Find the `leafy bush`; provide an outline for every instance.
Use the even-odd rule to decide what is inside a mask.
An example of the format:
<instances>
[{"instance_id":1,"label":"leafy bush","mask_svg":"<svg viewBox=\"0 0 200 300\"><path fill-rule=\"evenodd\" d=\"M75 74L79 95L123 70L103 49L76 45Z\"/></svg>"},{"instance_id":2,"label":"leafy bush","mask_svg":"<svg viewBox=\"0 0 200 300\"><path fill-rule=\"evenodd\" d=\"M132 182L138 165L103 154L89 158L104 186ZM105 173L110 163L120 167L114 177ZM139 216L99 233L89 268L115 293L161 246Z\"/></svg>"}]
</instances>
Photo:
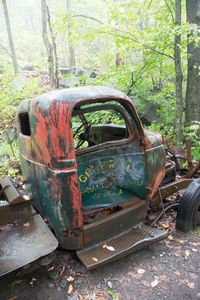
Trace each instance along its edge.
<instances>
[{"instance_id":1,"label":"leafy bush","mask_svg":"<svg viewBox=\"0 0 200 300\"><path fill-rule=\"evenodd\" d=\"M192 158L198 161L200 161L200 122L196 121L194 121L192 125L188 127L185 128L184 137L185 135L186 140L191 140L192 142Z\"/></svg>"},{"instance_id":2,"label":"leafy bush","mask_svg":"<svg viewBox=\"0 0 200 300\"><path fill-rule=\"evenodd\" d=\"M2 76L0 80L0 101L1 123L1 127L3 127L7 124L13 124L15 119L16 109L19 103L24 99L28 99L38 94L41 90L38 86L38 80L37 78L29 79L22 77L22 75L14 75L9 72L5 72Z\"/></svg>"},{"instance_id":3,"label":"leafy bush","mask_svg":"<svg viewBox=\"0 0 200 300\"><path fill-rule=\"evenodd\" d=\"M1 115L0 134L0 176L7 174L11 175L11 176L19 173L19 159L17 147L17 143L18 142L14 141L11 146L6 138L5 132L14 125L15 121L16 110L18 105L22 100L31 98L41 92L41 89L38 88L38 78L29 79L29 80L25 78L20 75L13 75L9 72L5 72L2 76L0 80L0 111Z\"/></svg>"}]
</instances>

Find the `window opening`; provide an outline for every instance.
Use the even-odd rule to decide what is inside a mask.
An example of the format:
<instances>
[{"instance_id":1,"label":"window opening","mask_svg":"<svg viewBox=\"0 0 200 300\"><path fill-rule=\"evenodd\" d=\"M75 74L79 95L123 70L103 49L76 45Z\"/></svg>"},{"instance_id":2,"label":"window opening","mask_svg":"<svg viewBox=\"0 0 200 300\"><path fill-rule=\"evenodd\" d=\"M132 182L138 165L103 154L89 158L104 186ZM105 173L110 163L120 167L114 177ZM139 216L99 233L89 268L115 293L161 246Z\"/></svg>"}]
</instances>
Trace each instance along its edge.
<instances>
[{"instance_id":1,"label":"window opening","mask_svg":"<svg viewBox=\"0 0 200 300\"><path fill-rule=\"evenodd\" d=\"M21 113L20 115L19 113L20 128L20 132L24 135L29 136L31 135L31 131L30 126L29 117L28 113Z\"/></svg>"},{"instance_id":2,"label":"window opening","mask_svg":"<svg viewBox=\"0 0 200 300\"><path fill-rule=\"evenodd\" d=\"M116 141L121 139L128 138L128 130L125 118L122 112L123 110L120 105L113 104L107 104L99 105L98 104L86 105L75 108L73 112L72 123L73 133L75 144L76 150L83 149L98 145L104 143L112 141Z\"/></svg>"}]
</instances>

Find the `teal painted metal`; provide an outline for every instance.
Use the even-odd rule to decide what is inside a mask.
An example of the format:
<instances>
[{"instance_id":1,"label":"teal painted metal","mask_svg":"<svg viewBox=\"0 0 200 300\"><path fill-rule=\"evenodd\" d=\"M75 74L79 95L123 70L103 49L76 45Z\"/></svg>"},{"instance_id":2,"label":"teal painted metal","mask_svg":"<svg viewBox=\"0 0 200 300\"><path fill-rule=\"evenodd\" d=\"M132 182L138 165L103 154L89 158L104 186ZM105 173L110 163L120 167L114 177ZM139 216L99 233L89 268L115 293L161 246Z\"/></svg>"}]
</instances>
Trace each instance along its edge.
<instances>
[{"instance_id":1,"label":"teal painted metal","mask_svg":"<svg viewBox=\"0 0 200 300\"><path fill-rule=\"evenodd\" d=\"M26 185L33 204L38 210L49 222L62 246L66 248L81 248L83 244L83 211L92 208L114 205L126 201L131 201L139 197L143 199L150 200L164 176L164 169L165 155L161 136L157 133L145 132L133 105L126 95L116 90L100 87L84 87L47 93L29 101L24 101L20 104L17 115L19 148L23 174L26 180ZM71 121L73 113L81 108L84 103L111 106L113 101L120 105L119 109L126 119L129 136L116 141L107 141L98 145L92 146L87 149L75 151ZM69 245L69 237L74 237L74 245Z\"/></svg>"},{"instance_id":2,"label":"teal painted metal","mask_svg":"<svg viewBox=\"0 0 200 300\"><path fill-rule=\"evenodd\" d=\"M138 146L134 151L132 145L128 145L126 151L118 147L116 154L116 149L103 150L98 152L98 157L89 157L78 158L78 177L81 185L82 203L83 209L112 205L136 199L137 197L146 198L145 188L147 185L147 177L144 153L142 153Z\"/></svg>"}]
</instances>

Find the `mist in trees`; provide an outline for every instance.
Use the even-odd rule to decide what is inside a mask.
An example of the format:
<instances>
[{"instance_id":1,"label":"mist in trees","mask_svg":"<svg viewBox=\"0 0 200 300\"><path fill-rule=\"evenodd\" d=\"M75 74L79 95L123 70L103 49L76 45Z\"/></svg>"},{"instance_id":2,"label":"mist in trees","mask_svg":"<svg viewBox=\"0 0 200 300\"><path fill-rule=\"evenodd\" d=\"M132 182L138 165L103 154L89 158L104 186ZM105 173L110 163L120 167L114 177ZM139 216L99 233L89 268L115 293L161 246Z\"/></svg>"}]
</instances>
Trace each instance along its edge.
<instances>
[{"instance_id":1,"label":"mist in trees","mask_svg":"<svg viewBox=\"0 0 200 300\"><path fill-rule=\"evenodd\" d=\"M178 147L182 147L186 138L191 136L191 127L198 132L200 117L200 79L199 75L200 53L199 41L200 7L198 0L152 0L144 1L128 0L97 0L63 0L59 1L51 0L19 1L2 0L0 13L5 22L0 25L0 71L4 72L9 68L16 72L26 68L43 71L48 71L51 88L59 88L59 68L83 67L86 71L94 69L98 77L94 78L87 77L79 81L80 85L105 85L119 89L127 93L137 106L138 112L142 115L144 108L150 104L157 108L155 120L151 125L152 129L162 132L166 138L176 139ZM6 3L8 13L5 11Z\"/></svg>"}]
</instances>

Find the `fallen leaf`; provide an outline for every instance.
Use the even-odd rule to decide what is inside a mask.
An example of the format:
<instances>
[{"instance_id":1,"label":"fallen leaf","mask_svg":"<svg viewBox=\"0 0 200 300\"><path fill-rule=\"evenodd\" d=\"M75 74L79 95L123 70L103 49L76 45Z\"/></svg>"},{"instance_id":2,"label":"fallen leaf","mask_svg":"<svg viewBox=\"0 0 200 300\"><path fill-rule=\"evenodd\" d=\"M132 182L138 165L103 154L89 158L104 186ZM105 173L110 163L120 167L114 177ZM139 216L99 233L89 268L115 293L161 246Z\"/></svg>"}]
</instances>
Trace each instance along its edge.
<instances>
[{"instance_id":1,"label":"fallen leaf","mask_svg":"<svg viewBox=\"0 0 200 300\"><path fill-rule=\"evenodd\" d=\"M8 285L14 287L14 286L19 284L23 281L21 280L14 280L13 282Z\"/></svg>"},{"instance_id":2,"label":"fallen leaf","mask_svg":"<svg viewBox=\"0 0 200 300\"><path fill-rule=\"evenodd\" d=\"M196 247L200 246L200 243L196 242L189 242L189 244L193 246L198 246Z\"/></svg>"},{"instance_id":3,"label":"fallen leaf","mask_svg":"<svg viewBox=\"0 0 200 300\"><path fill-rule=\"evenodd\" d=\"M28 222L26 223L24 223L23 226L25 227L29 227L30 225L30 223Z\"/></svg>"},{"instance_id":4,"label":"fallen leaf","mask_svg":"<svg viewBox=\"0 0 200 300\"><path fill-rule=\"evenodd\" d=\"M8 299L9 300L13 300L17 299L17 296L14 296Z\"/></svg>"},{"instance_id":5,"label":"fallen leaf","mask_svg":"<svg viewBox=\"0 0 200 300\"><path fill-rule=\"evenodd\" d=\"M59 275L60 275L61 278L63 274L65 271L66 267L65 264L62 268L62 270L61 270Z\"/></svg>"},{"instance_id":6,"label":"fallen leaf","mask_svg":"<svg viewBox=\"0 0 200 300\"><path fill-rule=\"evenodd\" d=\"M157 266L151 264L150 263L147 267L149 271L157 271L158 270Z\"/></svg>"},{"instance_id":7,"label":"fallen leaf","mask_svg":"<svg viewBox=\"0 0 200 300\"><path fill-rule=\"evenodd\" d=\"M165 275L161 275L159 276L158 277L159 282L160 281L164 281L169 282L170 280L170 278Z\"/></svg>"},{"instance_id":8,"label":"fallen leaf","mask_svg":"<svg viewBox=\"0 0 200 300\"><path fill-rule=\"evenodd\" d=\"M185 250L185 254L188 258L190 254L191 253L187 250Z\"/></svg>"},{"instance_id":9,"label":"fallen leaf","mask_svg":"<svg viewBox=\"0 0 200 300\"><path fill-rule=\"evenodd\" d=\"M53 266L49 268L48 267L47 272L48 272L52 271L54 268L54 266Z\"/></svg>"},{"instance_id":10,"label":"fallen leaf","mask_svg":"<svg viewBox=\"0 0 200 300\"><path fill-rule=\"evenodd\" d=\"M85 274L83 273L78 273L80 272L76 273L75 274L74 276L84 277Z\"/></svg>"},{"instance_id":11,"label":"fallen leaf","mask_svg":"<svg viewBox=\"0 0 200 300\"><path fill-rule=\"evenodd\" d=\"M73 282L75 278L74 278L71 276L70 276L66 278L68 282Z\"/></svg>"},{"instance_id":12,"label":"fallen leaf","mask_svg":"<svg viewBox=\"0 0 200 300\"><path fill-rule=\"evenodd\" d=\"M179 240L178 241L180 244L184 244L184 241L183 240Z\"/></svg>"},{"instance_id":13,"label":"fallen leaf","mask_svg":"<svg viewBox=\"0 0 200 300\"><path fill-rule=\"evenodd\" d=\"M150 287L151 286L150 283L144 280L141 280L140 283L147 287Z\"/></svg>"},{"instance_id":14,"label":"fallen leaf","mask_svg":"<svg viewBox=\"0 0 200 300\"><path fill-rule=\"evenodd\" d=\"M3 231L4 230L9 231L10 229L10 224L6 224L8 225L4 225L0 226L0 230Z\"/></svg>"},{"instance_id":15,"label":"fallen leaf","mask_svg":"<svg viewBox=\"0 0 200 300\"><path fill-rule=\"evenodd\" d=\"M143 269L138 269L137 273L138 271L138 274L144 274L145 272L145 270Z\"/></svg>"},{"instance_id":16,"label":"fallen leaf","mask_svg":"<svg viewBox=\"0 0 200 300\"><path fill-rule=\"evenodd\" d=\"M179 271L175 271L174 273L176 276L180 276L180 272Z\"/></svg>"},{"instance_id":17,"label":"fallen leaf","mask_svg":"<svg viewBox=\"0 0 200 300\"><path fill-rule=\"evenodd\" d=\"M127 274L129 275L134 279L138 279L142 278L142 274L137 274L130 272ZM123 276L123 278L124 278L124 277Z\"/></svg>"},{"instance_id":18,"label":"fallen leaf","mask_svg":"<svg viewBox=\"0 0 200 300\"><path fill-rule=\"evenodd\" d=\"M187 286L190 288L194 289L195 287L194 283L189 283L191 282L187 283Z\"/></svg>"},{"instance_id":19,"label":"fallen leaf","mask_svg":"<svg viewBox=\"0 0 200 300\"><path fill-rule=\"evenodd\" d=\"M175 252L174 254L176 257L180 257L181 255L180 250L179 252Z\"/></svg>"},{"instance_id":20,"label":"fallen leaf","mask_svg":"<svg viewBox=\"0 0 200 300\"><path fill-rule=\"evenodd\" d=\"M151 286L153 289L156 285L157 287L158 282L157 278L152 282L151 281Z\"/></svg>"},{"instance_id":21,"label":"fallen leaf","mask_svg":"<svg viewBox=\"0 0 200 300\"><path fill-rule=\"evenodd\" d=\"M169 235L168 238L171 242L173 239L174 239L172 235Z\"/></svg>"},{"instance_id":22,"label":"fallen leaf","mask_svg":"<svg viewBox=\"0 0 200 300\"><path fill-rule=\"evenodd\" d=\"M102 247L107 249L111 251L115 251L114 247L106 245L105 243Z\"/></svg>"},{"instance_id":23,"label":"fallen leaf","mask_svg":"<svg viewBox=\"0 0 200 300\"><path fill-rule=\"evenodd\" d=\"M109 295L113 298L111 299L116 299L116 297L117 297L115 293L111 291L106 292L109 294L107 295Z\"/></svg>"},{"instance_id":24,"label":"fallen leaf","mask_svg":"<svg viewBox=\"0 0 200 300\"><path fill-rule=\"evenodd\" d=\"M122 277L122 280L121 278L120 282L127 281L127 278L126 277Z\"/></svg>"},{"instance_id":25,"label":"fallen leaf","mask_svg":"<svg viewBox=\"0 0 200 300\"><path fill-rule=\"evenodd\" d=\"M98 260L96 257L92 257L92 261L93 259L96 263Z\"/></svg>"},{"instance_id":26,"label":"fallen leaf","mask_svg":"<svg viewBox=\"0 0 200 300\"><path fill-rule=\"evenodd\" d=\"M170 228L170 224L164 223L162 223L161 226L162 226L166 229Z\"/></svg>"},{"instance_id":27,"label":"fallen leaf","mask_svg":"<svg viewBox=\"0 0 200 300\"><path fill-rule=\"evenodd\" d=\"M174 248L179 250L183 248L179 245L176 245Z\"/></svg>"},{"instance_id":28,"label":"fallen leaf","mask_svg":"<svg viewBox=\"0 0 200 300\"><path fill-rule=\"evenodd\" d=\"M165 286L160 286L162 289L167 290L169 289Z\"/></svg>"},{"instance_id":29,"label":"fallen leaf","mask_svg":"<svg viewBox=\"0 0 200 300\"><path fill-rule=\"evenodd\" d=\"M31 285L35 284L34 283L37 279L36 278L32 278L32 280L28 283Z\"/></svg>"},{"instance_id":30,"label":"fallen leaf","mask_svg":"<svg viewBox=\"0 0 200 300\"><path fill-rule=\"evenodd\" d=\"M70 284L68 290L68 294L71 294L73 290L73 288L72 284Z\"/></svg>"},{"instance_id":31,"label":"fallen leaf","mask_svg":"<svg viewBox=\"0 0 200 300\"><path fill-rule=\"evenodd\" d=\"M107 249L111 251L115 251L114 247L110 246L107 246Z\"/></svg>"}]
</instances>

